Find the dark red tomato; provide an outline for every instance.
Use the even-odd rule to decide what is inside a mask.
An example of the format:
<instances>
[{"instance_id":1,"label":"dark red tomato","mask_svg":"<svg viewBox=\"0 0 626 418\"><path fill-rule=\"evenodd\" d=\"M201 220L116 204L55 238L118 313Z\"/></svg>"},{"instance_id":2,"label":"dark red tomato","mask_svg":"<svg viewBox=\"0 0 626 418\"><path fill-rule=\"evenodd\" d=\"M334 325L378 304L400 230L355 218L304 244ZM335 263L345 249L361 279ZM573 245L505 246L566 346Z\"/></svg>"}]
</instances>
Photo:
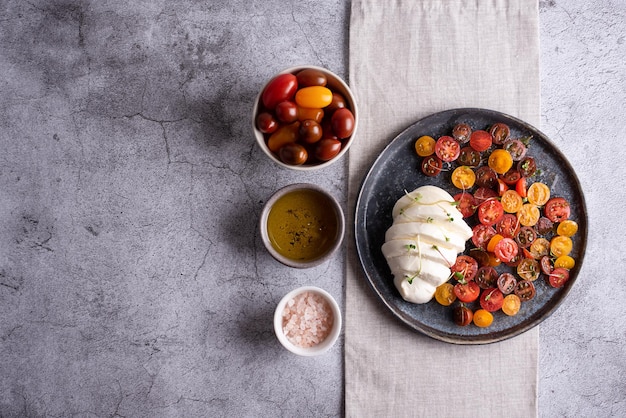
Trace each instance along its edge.
<instances>
[{"instance_id":1,"label":"dark red tomato","mask_svg":"<svg viewBox=\"0 0 626 418\"><path fill-rule=\"evenodd\" d=\"M498 277L497 281L498 289L504 294L509 294L513 292L517 284L517 280L513 274L508 272L504 272Z\"/></svg>"},{"instance_id":2,"label":"dark red tomato","mask_svg":"<svg viewBox=\"0 0 626 418\"><path fill-rule=\"evenodd\" d=\"M517 165L517 170L521 173L522 177L529 177L533 176L536 172L537 168L536 162L534 158L529 156L526 156L519 161Z\"/></svg>"},{"instance_id":3,"label":"dark red tomato","mask_svg":"<svg viewBox=\"0 0 626 418\"><path fill-rule=\"evenodd\" d=\"M278 128L279 124L272 114L268 112L260 112L257 117L257 126L260 131L264 133L268 133L269 134L275 132Z\"/></svg>"},{"instance_id":4,"label":"dark red tomato","mask_svg":"<svg viewBox=\"0 0 626 418\"><path fill-rule=\"evenodd\" d=\"M281 121L285 123L291 123L296 121L298 117L298 107L295 102L287 100L280 102L276 105L275 112L277 118Z\"/></svg>"},{"instance_id":5,"label":"dark red tomato","mask_svg":"<svg viewBox=\"0 0 626 418\"><path fill-rule=\"evenodd\" d=\"M494 255L501 261L506 263L511 261L517 256L518 252L518 244L511 238L503 238L495 245L494 250Z\"/></svg>"},{"instance_id":6,"label":"dark red tomato","mask_svg":"<svg viewBox=\"0 0 626 418\"><path fill-rule=\"evenodd\" d=\"M526 280L519 280L515 288L514 292L520 299L520 300L525 302L533 299L536 293L536 290L533 282Z\"/></svg>"},{"instance_id":7,"label":"dark red tomato","mask_svg":"<svg viewBox=\"0 0 626 418\"><path fill-rule=\"evenodd\" d=\"M453 314L453 319L456 325L461 326L466 326L472 323L473 317L473 312L468 307L461 305L454 307Z\"/></svg>"},{"instance_id":8,"label":"dark red tomato","mask_svg":"<svg viewBox=\"0 0 626 418\"><path fill-rule=\"evenodd\" d=\"M458 164L471 167L476 167L480 165L481 161L481 155L479 152L468 146L461 148L460 153L458 159Z\"/></svg>"},{"instance_id":9,"label":"dark red tomato","mask_svg":"<svg viewBox=\"0 0 626 418\"><path fill-rule=\"evenodd\" d=\"M550 275L554 268L550 256L546 255L541 257L540 262L540 267L542 272L547 275Z\"/></svg>"},{"instance_id":10,"label":"dark red tomato","mask_svg":"<svg viewBox=\"0 0 626 418\"><path fill-rule=\"evenodd\" d=\"M510 130L509 126L503 123L494 123L489 130L493 138L493 142L498 145L502 144L509 139L510 134Z\"/></svg>"},{"instance_id":11,"label":"dark red tomato","mask_svg":"<svg viewBox=\"0 0 626 418\"><path fill-rule=\"evenodd\" d=\"M515 238L521 247L525 248L529 248L532 243L536 240L537 236L535 230L531 227L526 226L522 226L519 231Z\"/></svg>"},{"instance_id":12,"label":"dark red tomato","mask_svg":"<svg viewBox=\"0 0 626 418\"><path fill-rule=\"evenodd\" d=\"M263 105L269 110L274 110L277 104L283 101L292 99L297 91L298 85L296 76L292 74L280 74L272 79L267 85L262 93L262 97L261 97Z\"/></svg>"},{"instance_id":13,"label":"dark red tomato","mask_svg":"<svg viewBox=\"0 0 626 418\"><path fill-rule=\"evenodd\" d=\"M479 267L486 266L490 264L491 258L488 252L479 248L472 248L469 252L470 256L476 260L477 260Z\"/></svg>"},{"instance_id":14,"label":"dark red tomato","mask_svg":"<svg viewBox=\"0 0 626 418\"><path fill-rule=\"evenodd\" d=\"M322 161L326 161L330 160L336 156L340 151L342 147L341 141L335 139L329 138L324 138L316 143L315 148L314 154L317 159Z\"/></svg>"},{"instance_id":15,"label":"dark red tomato","mask_svg":"<svg viewBox=\"0 0 626 418\"><path fill-rule=\"evenodd\" d=\"M330 114L339 109L347 107L347 103L345 97L339 93L335 92L333 92L332 99L331 103L324 109Z\"/></svg>"},{"instance_id":16,"label":"dark red tomato","mask_svg":"<svg viewBox=\"0 0 626 418\"><path fill-rule=\"evenodd\" d=\"M493 225L500 221L504 214L503 206L498 200L492 199L493 200L488 200L480 204L477 209L477 213L478 219L481 224L488 225Z\"/></svg>"},{"instance_id":17,"label":"dark red tomato","mask_svg":"<svg viewBox=\"0 0 626 418\"><path fill-rule=\"evenodd\" d=\"M507 262L505 262L506 265L510 267L516 267L521 263L522 259L526 257L525 253L524 253L526 250L522 248L517 243L518 247L518 251L517 255Z\"/></svg>"},{"instance_id":18,"label":"dark red tomato","mask_svg":"<svg viewBox=\"0 0 626 418\"><path fill-rule=\"evenodd\" d=\"M512 214L504 214L500 221L495 225L496 232L506 238L515 238L518 233L520 229L520 225L516 216Z\"/></svg>"},{"instance_id":19,"label":"dark red tomato","mask_svg":"<svg viewBox=\"0 0 626 418\"><path fill-rule=\"evenodd\" d=\"M483 187L479 187L474 193L474 197L478 205L488 200L491 200L498 197L497 192L494 190L489 188Z\"/></svg>"},{"instance_id":20,"label":"dark red tomato","mask_svg":"<svg viewBox=\"0 0 626 418\"><path fill-rule=\"evenodd\" d=\"M469 281L474 279L478 270L478 264L477 260L470 256L466 255L459 255L456 260L454 265L450 268L452 273L460 273L465 281ZM458 275L454 275L455 279Z\"/></svg>"},{"instance_id":21,"label":"dark red tomato","mask_svg":"<svg viewBox=\"0 0 626 418\"><path fill-rule=\"evenodd\" d=\"M480 289L478 285L475 281L468 281L465 283L457 283L454 287L454 292L458 299L462 302L467 303L475 301L479 297L480 293Z\"/></svg>"},{"instance_id":22,"label":"dark red tomato","mask_svg":"<svg viewBox=\"0 0 626 418\"><path fill-rule=\"evenodd\" d=\"M474 280L478 285L482 289L486 289L497 286L498 274L494 267L488 266L483 266L478 269L476 276Z\"/></svg>"},{"instance_id":23,"label":"dark red tomato","mask_svg":"<svg viewBox=\"0 0 626 418\"><path fill-rule=\"evenodd\" d=\"M459 157L461 148L459 144L453 137L449 136L442 136L436 141L435 148L435 152L438 157L444 162L450 162L455 161Z\"/></svg>"},{"instance_id":24,"label":"dark red tomato","mask_svg":"<svg viewBox=\"0 0 626 418\"><path fill-rule=\"evenodd\" d=\"M497 186L497 190L498 196L502 196L508 189L509 191L509 186L500 178L498 178L497 181L498 185Z\"/></svg>"},{"instance_id":25,"label":"dark red tomato","mask_svg":"<svg viewBox=\"0 0 626 418\"><path fill-rule=\"evenodd\" d=\"M459 143L464 144L468 142L470 138L472 131L471 127L465 123L459 123L454 126L452 131L452 135Z\"/></svg>"},{"instance_id":26,"label":"dark red tomato","mask_svg":"<svg viewBox=\"0 0 626 418\"><path fill-rule=\"evenodd\" d=\"M482 224L478 224L472 228L473 232L472 241L475 246L481 249L486 251L489 241L496 233L495 229L490 226Z\"/></svg>"},{"instance_id":27,"label":"dark red tomato","mask_svg":"<svg viewBox=\"0 0 626 418\"><path fill-rule=\"evenodd\" d=\"M561 222L569 218L570 214L570 207L569 203L565 198L561 197L555 197L548 200L544 207L544 212L546 217L551 221L555 223Z\"/></svg>"},{"instance_id":28,"label":"dark red tomato","mask_svg":"<svg viewBox=\"0 0 626 418\"><path fill-rule=\"evenodd\" d=\"M476 211L477 203L473 195L466 193L462 192L457 194L453 197L456 202L458 202L457 209L460 211L464 218L467 218L473 215Z\"/></svg>"},{"instance_id":29,"label":"dark red tomato","mask_svg":"<svg viewBox=\"0 0 626 418\"><path fill-rule=\"evenodd\" d=\"M511 155L514 161L519 161L525 156L527 152L527 148L521 140L515 139L509 139L503 143L503 149L507 150Z\"/></svg>"},{"instance_id":30,"label":"dark red tomato","mask_svg":"<svg viewBox=\"0 0 626 418\"><path fill-rule=\"evenodd\" d=\"M501 178L507 185L511 186L515 186L518 180L522 177L520 173L517 169L511 169L501 176Z\"/></svg>"},{"instance_id":31,"label":"dark red tomato","mask_svg":"<svg viewBox=\"0 0 626 418\"><path fill-rule=\"evenodd\" d=\"M477 151L481 152L485 151L491 147L493 140L492 136L489 132L482 130L477 130L471 133L469 143L471 147Z\"/></svg>"},{"instance_id":32,"label":"dark red tomato","mask_svg":"<svg viewBox=\"0 0 626 418\"><path fill-rule=\"evenodd\" d=\"M487 166L483 166L478 168L475 172L476 176L476 180L475 184L479 187L490 189L494 189L497 184L497 173L491 168Z\"/></svg>"},{"instance_id":33,"label":"dark red tomato","mask_svg":"<svg viewBox=\"0 0 626 418\"><path fill-rule=\"evenodd\" d=\"M552 232L554 227L554 223L547 218L542 216L543 217L540 217L537 223L533 228L535 229L538 234L543 235L550 234L548 233Z\"/></svg>"},{"instance_id":34,"label":"dark red tomato","mask_svg":"<svg viewBox=\"0 0 626 418\"><path fill-rule=\"evenodd\" d=\"M424 174L430 177L436 176L442 171L443 163L441 159L435 155L430 156L426 157L422 160L421 169Z\"/></svg>"},{"instance_id":35,"label":"dark red tomato","mask_svg":"<svg viewBox=\"0 0 626 418\"><path fill-rule=\"evenodd\" d=\"M299 87L318 86L326 86L327 82L327 78L324 73L315 69L310 68L299 71L296 75Z\"/></svg>"},{"instance_id":36,"label":"dark red tomato","mask_svg":"<svg viewBox=\"0 0 626 418\"><path fill-rule=\"evenodd\" d=\"M569 279L569 272L566 268L558 267L551 272L549 276L549 283L552 287L559 288L563 286Z\"/></svg>"},{"instance_id":37,"label":"dark red tomato","mask_svg":"<svg viewBox=\"0 0 626 418\"><path fill-rule=\"evenodd\" d=\"M352 113L348 108L342 108L335 111L332 115L331 119L331 123L333 131L340 139L344 139L349 137L353 133L355 125L355 121L354 117Z\"/></svg>"},{"instance_id":38,"label":"dark red tomato","mask_svg":"<svg viewBox=\"0 0 626 418\"><path fill-rule=\"evenodd\" d=\"M308 154L305 148L301 145L297 143L289 143L282 146L279 150L279 156L282 161L287 164L292 165L300 165L305 163L308 158Z\"/></svg>"},{"instance_id":39,"label":"dark red tomato","mask_svg":"<svg viewBox=\"0 0 626 418\"><path fill-rule=\"evenodd\" d=\"M516 183L515 185L515 189L518 194L523 198L527 197L527 182L525 177L521 177Z\"/></svg>"},{"instance_id":40,"label":"dark red tomato","mask_svg":"<svg viewBox=\"0 0 626 418\"><path fill-rule=\"evenodd\" d=\"M483 291L480 300L480 304L482 308L490 312L494 312L499 310L502 306L504 297L502 292L497 288L490 288Z\"/></svg>"},{"instance_id":41,"label":"dark red tomato","mask_svg":"<svg viewBox=\"0 0 626 418\"><path fill-rule=\"evenodd\" d=\"M300 140L306 143L310 144L314 143L318 141L322 138L323 131L321 125L314 120L304 120L301 124L299 130L299 136Z\"/></svg>"}]
</instances>

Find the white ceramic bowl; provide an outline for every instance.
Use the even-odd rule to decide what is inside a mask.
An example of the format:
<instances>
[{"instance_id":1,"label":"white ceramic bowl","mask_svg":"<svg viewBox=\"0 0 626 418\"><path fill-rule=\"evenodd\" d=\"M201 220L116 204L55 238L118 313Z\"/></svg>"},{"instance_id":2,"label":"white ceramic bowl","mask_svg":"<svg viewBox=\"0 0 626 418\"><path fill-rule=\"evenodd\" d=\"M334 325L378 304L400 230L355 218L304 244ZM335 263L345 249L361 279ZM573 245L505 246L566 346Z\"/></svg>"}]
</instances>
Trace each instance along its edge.
<instances>
[{"instance_id":1,"label":"white ceramic bowl","mask_svg":"<svg viewBox=\"0 0 626 418\"><path fill-rule=\"evenodd\" d=\"M313 356L320 355L328 351L336 342L341 332L342 324L342 317L340 308L335 299L327 292L319 287L311 286L305 286L296 289L285 295L277 305L274 316L274 327L275 333L279 341L286 349L295 354L302 356ZM319 295L327 301L333 314L333 325L327 337L321 342L311 347L301 347L292 343L287 337L283 330L283 313L288 302L300 294L305 292L310 292Z\"/></svg>"},{"instance_id":2,"label":"white ceramic bowl","mask_svg":"<svg viewBox=\"0 0 626 418\"><path fill-rule=\"evenodd\" d=\"M338 201L329 193L320 187L313 184L301 183L296 183L282 188L275 192L265 204L262 210L259 222L259 229L262 241L269 253L278 261L287 266L297 268L311 268L324 262L334 254L340 247L345 234L345 217L342 209ZM294 259L282 254L273 246L268 229L268 220L271 212L276 202L287 194L299 191L311 191L318 195L327 214L329 210L333 212L336 224L335 233L330 239L331 241L327 246L326 252L312 259L302 260Z\"/></svg>"},{"instance_id":3,"label":"white ceramic bowl","mask_svg":"<svg viewBox=\"0 0 626 418\"><path fill-rule=\"evenodd\" d=\"M270 159L280 166L288 169L304 171L320 169L329 166L338 160L348 151L354 140L358 128L359 114L355 97L347 84L338 76L332 72L324 68L315 66L298 66L286 69L275 75L272 79L277 75L287 73L295 74L300 71L306 69L315 69L325 74L327 78L327 86L333 90L343 95L346 101L348 110L350 109L354 117L354 128L352 134L349 138L342 140L344 144L339 153L332 159L324 162L306 163L302 165L290 165L285 163L273 152L268 147L263 133L257 128L256 119L257 115L262 107L261 102L261 97L265 88L271 79L265 84L257 96L253 106L252 117L252 127L257 142L259 146Z\"/></svg>"}]
</instances>

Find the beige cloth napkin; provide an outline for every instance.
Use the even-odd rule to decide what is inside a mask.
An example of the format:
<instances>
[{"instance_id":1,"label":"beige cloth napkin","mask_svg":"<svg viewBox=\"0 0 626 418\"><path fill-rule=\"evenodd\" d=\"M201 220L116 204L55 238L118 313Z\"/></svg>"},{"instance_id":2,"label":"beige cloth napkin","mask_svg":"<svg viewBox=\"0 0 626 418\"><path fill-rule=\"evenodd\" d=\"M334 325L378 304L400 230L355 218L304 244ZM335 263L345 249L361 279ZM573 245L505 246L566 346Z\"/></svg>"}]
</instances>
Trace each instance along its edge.
<instances>
[{"instance_id":1,"label":"beige cloth napkin","mask_svg":"<svg viewBox=\"0 0 626 418\"><path fill-rule=\"evenodd\" d=\"M401 131L415 121L434 112L457 107L483 107L507 113L539 126L540 118L538 4L536 0L432 0L398 1L352 0L350 31L349 81L359 103L360 117L358 138L349 152L349 207L353 209L361 181L378 154ZM440 417L529 417L537 415L537 366L538 332L536 328L517 337L499 343L477 346L452 345L434 340L415 332L395 318L375 296L361 270L351 239L349 244L346 289L345 355L345 411L347 417L406 417L411 416Z\"/></svg>"}]
</instances>

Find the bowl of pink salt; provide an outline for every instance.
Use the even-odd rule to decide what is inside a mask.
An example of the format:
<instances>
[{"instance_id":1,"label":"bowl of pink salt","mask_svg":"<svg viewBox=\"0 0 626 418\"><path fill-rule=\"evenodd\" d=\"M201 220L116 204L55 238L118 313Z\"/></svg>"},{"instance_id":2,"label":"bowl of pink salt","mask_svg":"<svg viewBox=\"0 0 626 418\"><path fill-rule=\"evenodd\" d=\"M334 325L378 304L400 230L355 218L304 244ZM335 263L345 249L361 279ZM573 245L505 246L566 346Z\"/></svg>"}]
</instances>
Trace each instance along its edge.
<instances>
[{"instance_id":1,"label":"bowl of pink salt","mask_svg":"<svg viewBox=\"0 0 626 418\"><path fill-rule=\"evenodd\" d=\"M295 354L303 356L313 356L322 354L329 350L335 343L340 335L342 323L341 311L335 299L327 292L320 288L312 286L305 286L294 290L285 295L278 304L274 317L274 327L277 338L284 347Z\"/></svg>"}]
</instances>

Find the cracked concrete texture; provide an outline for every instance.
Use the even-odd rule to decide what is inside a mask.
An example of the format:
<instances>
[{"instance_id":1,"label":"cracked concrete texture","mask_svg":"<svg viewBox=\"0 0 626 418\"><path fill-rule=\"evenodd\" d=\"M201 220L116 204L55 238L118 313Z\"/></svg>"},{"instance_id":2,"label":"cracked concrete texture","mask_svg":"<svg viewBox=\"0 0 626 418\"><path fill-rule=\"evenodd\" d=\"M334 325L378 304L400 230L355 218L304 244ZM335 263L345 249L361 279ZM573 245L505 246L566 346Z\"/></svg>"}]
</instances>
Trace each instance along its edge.
<instances>
[{"instance_id":1,"label":"cracked concrete texture","mask_svg":"<svg viewBox=\"0 0 626 418\"><path fill-rule=\"evenodd\" d=\"M343 254L311 270L295 271L275 263L264 250L255 226L263 203L280 186L299 181L319 183L345 203L346 174L343 162L318 173L294 173L272 166L252 140L249 117L252 103L262 84L276 72L290 66L310 63L346 75L349 2L222 1L140 2L63 0L25 2L10 0L0 4L0 274L0 416L338 416L342 414L342 343L322 358L299 359L279 347L270 327L274 306L285 293L298 285L317 284L331 292L343 306ZM578 171L587 199L590 227L589 250L580 280L563 306L541 325L539 416L624 416L625 406L626 335L621 317L624 287L618 287L621 233L615 233L615 216L609 202L623 201L626 197L615 178L621 159L613 150L625 133L623 112L626 12L623 2L540 1L542 56L542 129L563 151ZM600 164L589 164L589 155L596 155Z\"/></svg>"}]
</instances>

